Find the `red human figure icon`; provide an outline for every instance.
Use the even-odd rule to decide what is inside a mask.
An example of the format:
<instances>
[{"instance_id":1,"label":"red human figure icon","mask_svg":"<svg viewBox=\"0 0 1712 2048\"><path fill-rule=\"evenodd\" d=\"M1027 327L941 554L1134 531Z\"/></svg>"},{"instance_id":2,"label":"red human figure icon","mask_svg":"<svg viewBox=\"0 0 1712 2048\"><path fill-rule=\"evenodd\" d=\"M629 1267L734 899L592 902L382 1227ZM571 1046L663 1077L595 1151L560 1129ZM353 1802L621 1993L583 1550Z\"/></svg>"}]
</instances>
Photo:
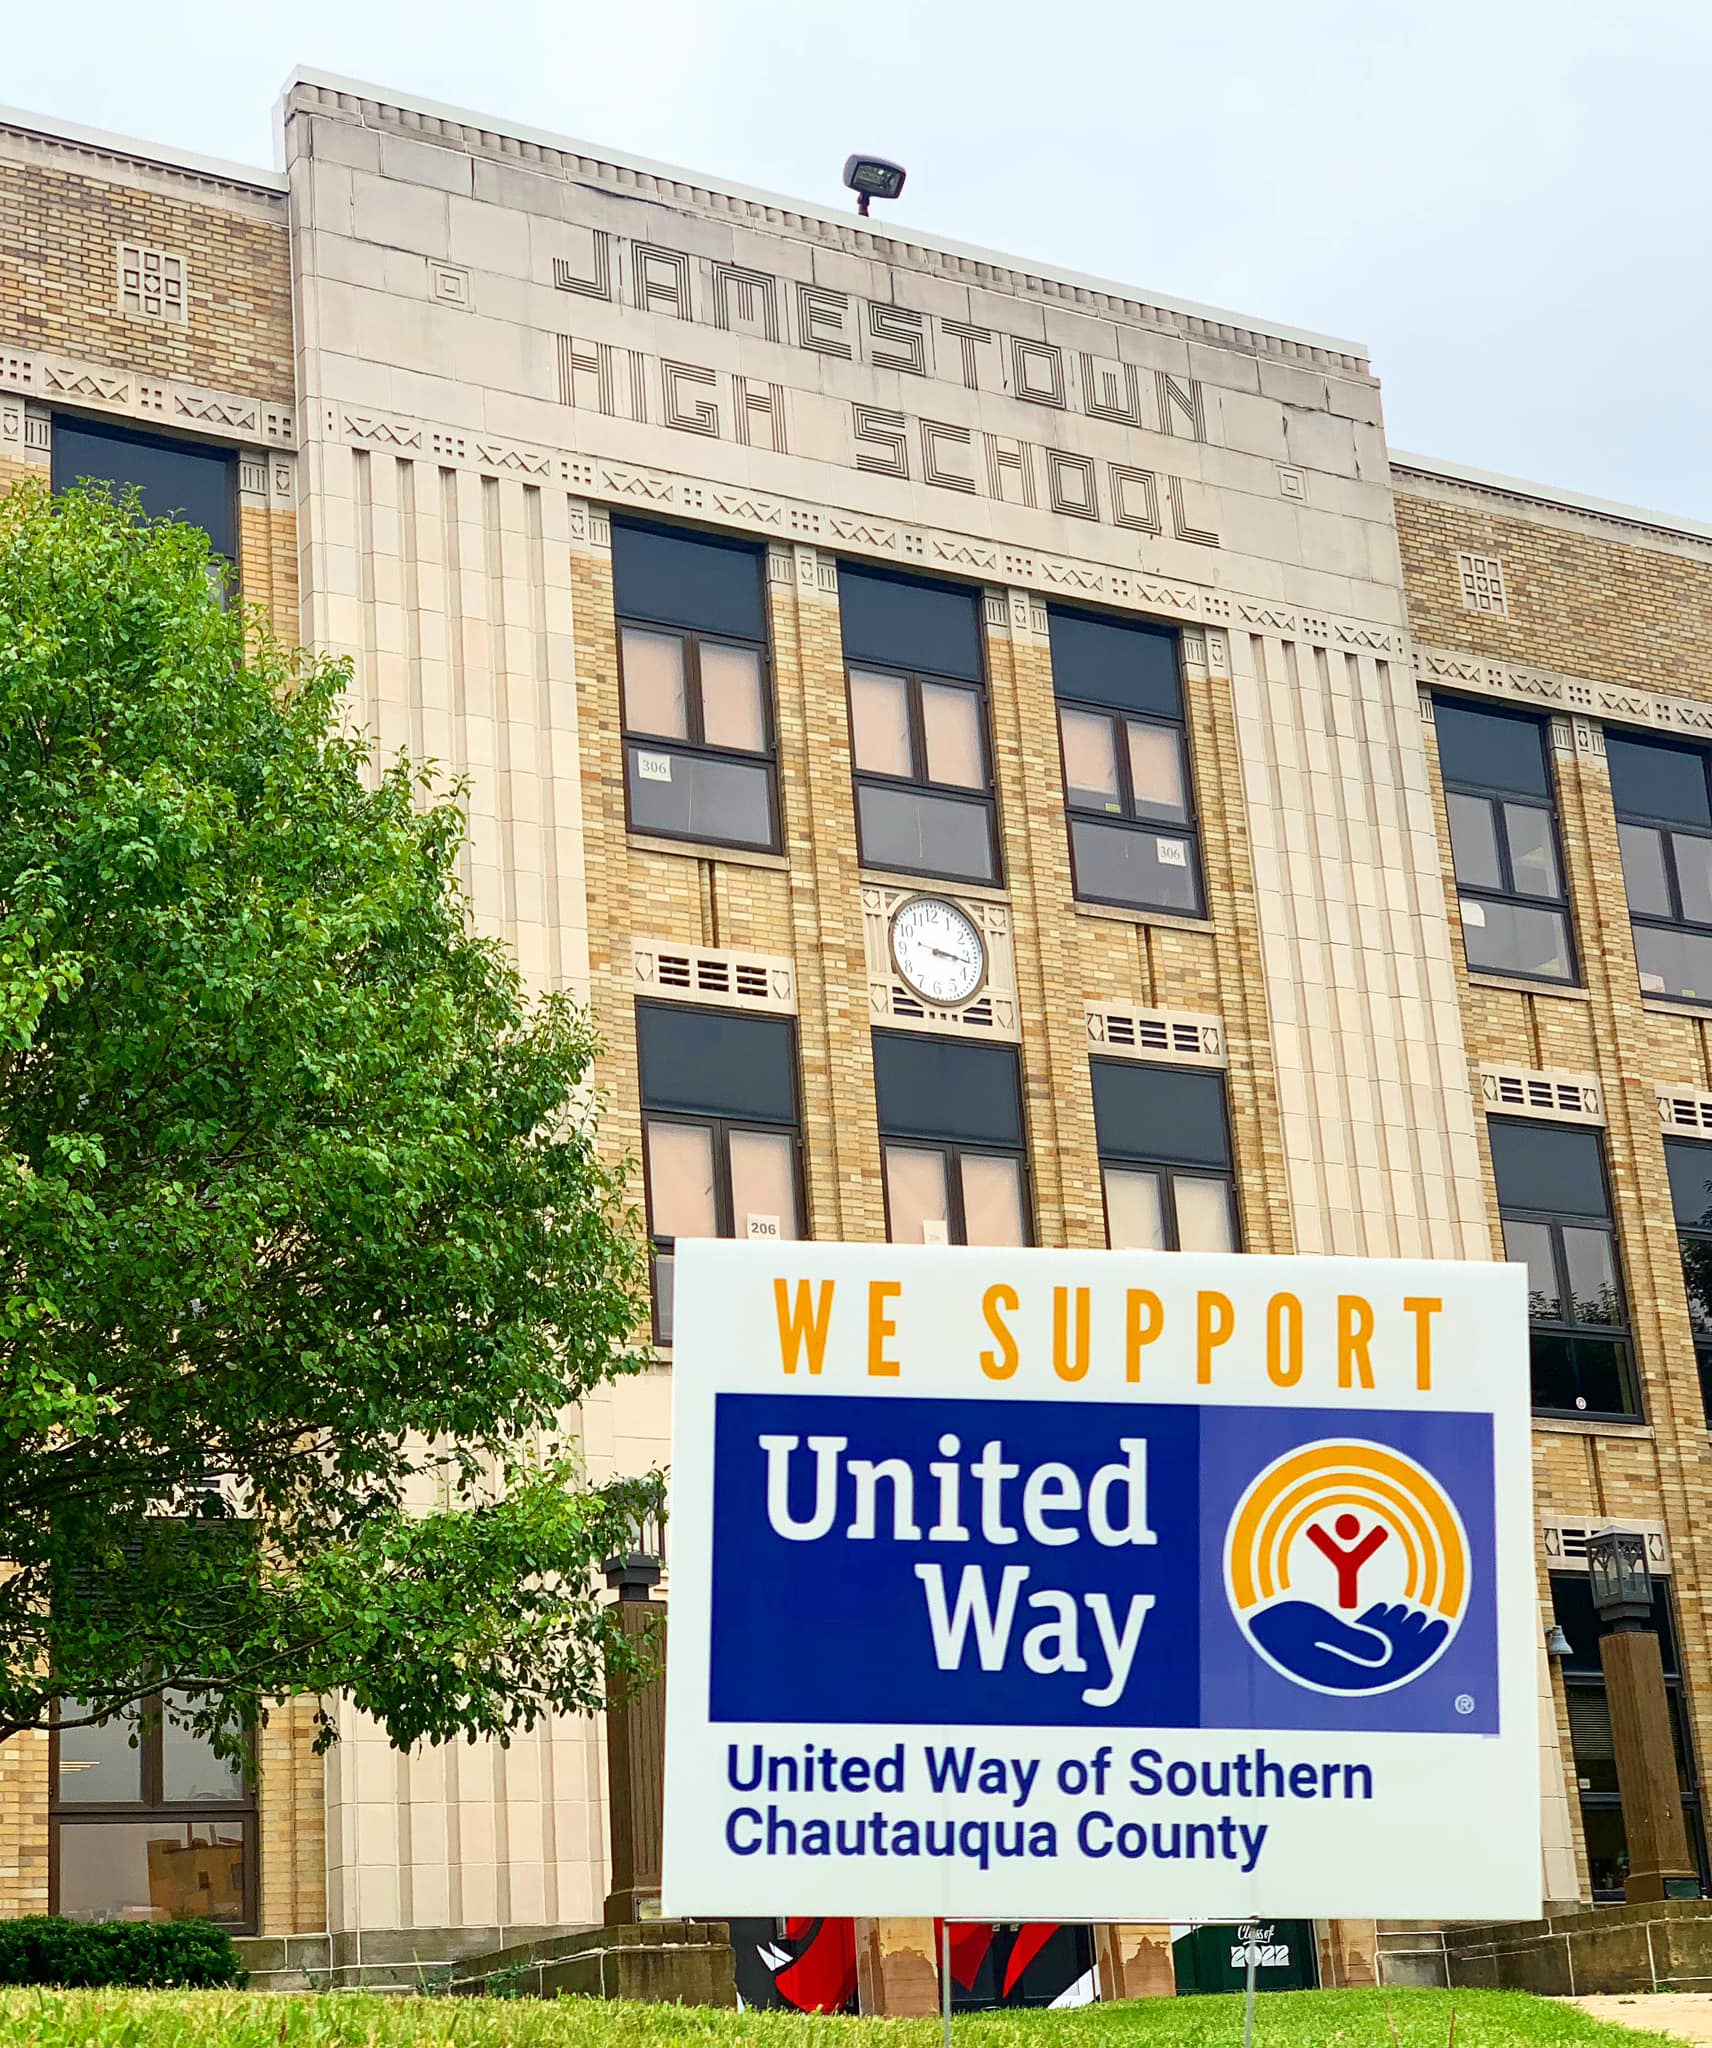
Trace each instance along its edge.
<instances>
[{"instance_id":1,"label":"red human figure icon","mask_svg":"<svg viewBox=\"0 0 1712 2048\"><path fill-rule=\"evenodd\" d=\"M1338 1517L1333 1526L1334 1534L1328 1534L1319 1523L1310 1524L1306 1531L1308 1538L1333 1565L1338 1581L1338 1604L1341 1609L1354 1610L1358 1605L1357 1584L1362 1567L1387 1539L1389 1531L1378 1523L1357 1543L1360 1525L1356 1515L1345 1513Z\"/></svg>"}]
</instances>

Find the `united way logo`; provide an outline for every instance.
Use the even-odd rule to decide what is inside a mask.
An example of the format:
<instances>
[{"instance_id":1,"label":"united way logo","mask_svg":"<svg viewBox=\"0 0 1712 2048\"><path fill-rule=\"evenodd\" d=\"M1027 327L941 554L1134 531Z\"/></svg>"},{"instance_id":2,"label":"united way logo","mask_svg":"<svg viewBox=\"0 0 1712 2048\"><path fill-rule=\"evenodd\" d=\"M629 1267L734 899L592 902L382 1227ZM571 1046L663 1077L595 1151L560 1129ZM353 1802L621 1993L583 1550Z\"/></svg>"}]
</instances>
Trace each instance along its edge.
<instances>
[{"instance_id":1,"label":"united way logo","mask_svg":"<svg viewBox=\"0 0 1712 2048\"><path fill-rule=\"evenodd\" d=\"M1359 1440L1328 1440L1297 1447L1269 1464L1246 1489L1232 1516L1225 1541L1225 1579L1232 1610L1249 1643L1270 1666L1298 1685L1327 1695L1362 1696L1391 1691L1417 1678L1442 1655L1461 1625L1470 1597L1470 1549L1460 1516L1444 1489L1419 1463L1391 1447Z\"/></svg>"}]
</instances>

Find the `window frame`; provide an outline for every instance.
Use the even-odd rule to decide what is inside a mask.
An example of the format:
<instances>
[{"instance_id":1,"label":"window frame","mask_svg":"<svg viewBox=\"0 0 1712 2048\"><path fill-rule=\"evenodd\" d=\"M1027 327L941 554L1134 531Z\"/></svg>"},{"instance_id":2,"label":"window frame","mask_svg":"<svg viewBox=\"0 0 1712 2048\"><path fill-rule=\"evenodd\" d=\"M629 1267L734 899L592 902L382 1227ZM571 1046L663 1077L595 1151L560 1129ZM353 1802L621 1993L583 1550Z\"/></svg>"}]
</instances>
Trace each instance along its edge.
<instances>
[{"instance_id":1,"label":"window frame","mask_svg":"<svg viewBox=\"0 0 1712 2048\"><path fill-rule=\"evenodd\" d=\"M147 447L163 453L188 452L198 458L218 465L225 470L224 488L232 551L221 547L199 520L182 520L181 512L161 513L144 511L150 518L171 517L196 526L207 535L212 559L226 565L234 591L241 581L241 501L239 452L233 445L137 424L132 420L53 407L50 417L50 489L55 492L74 486L87 475L92 482L114 481L87 473L62 475L58 428L62 422L77 433ZM113 483L116 492L129 487L121 483Z\"/></svg>"},{"instance_id":2,"label":"window frame","mask_svg":"<svg viewBox=\"0 0 1712 2048\"><path fill-rule=\"evenodd\" d=\"M910 1130L880 1114L876 1088L876 1113L880 1152L882 1201L887 1243L902 1241L893 1238L887 1152L892 1145L941 1156L946 1176L947 1243L960 1246L969 1244L961 1175L964 1156L1006 1159L1016 1163L1025 1249L1039 1244L1039 1227L1035 1204L1028 1133L1026 1096L1020 1046L999 1040L1002 1049L1012 1054L1016 1097L1018 1142L1013 1146L989 1138L950 1136L943 1131ZM954 1035L885 1029L872 1030L871 1038L918 1040L938 1045L973 1046L976 1042ZM995 1041L977 1041L984 1051Z\"/></svg>"},{"instance_id":3,"label":"window frame","mask_svg":"<svg viewBox=\"0 0 1712 2048\"><path fill-rule=\"evenodd\" d=\"M1712 1199L1709 1199L1708 1220L1704 1225L1685 1225L1676 1213L1673 1199L1673 1220L1683 1272L1684 1293L1707 1427L1712 1430L1712 1315L1703 1331L1696 1321L1688 1281L1686 1248L1689 1243L1704 1244L1712 1256ZM1672 1151L1693 1149L1703 1154L1709 1170L1708 1181L1712 1184L1712 1143L1667 1133L1664 1142L1667 1158Z\"/></svg>"},{"instance_id":4,"label":"window frame","mask_svg":"<svg viewBox=\"0 0 1712 2048\"><path fill-rule=\"evenodd\" d=\"M1107 1249L1124 1249L1113 1246L1106 1180L1107 1171L1139 1171L1156 1175L1164 1185L1161 1212L1167 1240L1164 1250L1175 1252L1181 1249L1175 1183L1179 1174L1189 1179L1222 1182L1226 1188L1232 1227L1232 1253L1246 1250L1227 1078L1222 1070L1217 1070L1219 1082L1219 1110L1226 1164L1205 1163L1108 1149L1096 1139ZM1167 1075L1182 1070L1167 1062L1093 1058L1089 1060L1091 1082L1093 1068L1104 1065L1120 1070L1142 1066Z\"/></svg>"},{"instance_id":5,"label":"window frame","mask_svg":"<svg viewBox=\"0 0 1712 2048\"><path fill-rule=\"evenodd\" d=\"M788 1123L679 1105L658 1109L649 1109L641 1065L639 1028L637 1034L637 1074L640 1109L644 1220L649 1245L650 1335L657 1345L670 1346L672 1335L662 1333L655 1263L661 1256L674 1257L677 1237L656 1233L654 1177L649 1167L648 1133L655 1123L709 1130L713 1143L715 1235L736 1238L730 1167L730 1136L734 1131L788 1137L800 1239L807 1240L812 1234L808 1205L800 1075L800 1036L795 1015L781 1020L774 1012L752 1014L790 1023L792 1120ZM635 1005L679 1012L696 1010L705 1015L743 1016L742 1010L710 1009L704 1005L643 1001Z\"/></svg>"},{"instance_id":6,"label":"window frame","mask_svg":"<svg viewBox=\"0 0 1712 2048\"><path fill-rule=\"evenodd\" d=\"M996 889L1005 887L1003 848L999 825L996 756L991 725L991 691L983 643L980 653L982 673L979 678L954 676L927 669L906 668L885 660L844 656L845 697L859 866L873 871ZM857 671L904 682L911 758L925 772L927 757L925 722L921 701L923 685L961 690L974 698L985 785L982 792L965 785L933 782L924 772L903 777L859 766L852 675ZM916 792L984 811L992 873L981 876L917 864L904 866L872 857L864 844L861 793L865 786Z\"/></svg>"},{"instance_id":7,"label":"window frame","mask_svg":"<svg viewBox=\"0 0 1712 2048\"><path fill-rule=\"evenodd\" d=\"M260 1824L254 1735L247 1740L243 1769L244 1796L234 1800L200 1799L170 1802L161 1797L164 1720L161 1691L155 1691L136 1703L140 1721L138 1749L141 1797L135 1801L65 1801L60 1794L60 1716L56 1705L48 1728L49 1912L60 1912L61 1830L65 1824L92 1826L157 1822L193 1825L202 1822L239 1821L243 1826L243 1913L240 1921L209 1922L235 1935L254 1934L258 1925Z\"/></svg>"},{"instance_id":8,"label":"window frame","mask_svg":"<svg viewBox=\"0 0 1712 2048\"><path fill-rule=\"evenodd\" d=\"M690 542L706 539L751 562L758 583L760 620L768 636L757 641L728 631L690 627L679 620L650 615L645 608L620 610L613 594L626 832L645 837L752 852L778 853L784 844L776 689L770 635L770 615L764 553L741 544L727 546L725 536L704 535L699 529L661 526L658 530ZM636 822L633 814L631 760L632 749L685 753L689 758L736 763L766 770L772 835L768 838L733 838ZM758 657L766 748L758 752L714 745L706 742L701 652L704 645L738 648ZM626 627L678 640L684 663L687 735L683 738L642 731L631 726L624 646ZM624 524L615 521L615 541Z\"/></svg>"},{"instance_id":9,"label":"window frame","mask_svg":"<svg viewBox=\"0 0 1712 2048\"><path fill-rule=\"evenodd\" d=\"M1519 791L1496 782L1486 783L1453 776L1445 770L1435 734L1451 859L1452 881L1458 901L1465 964L1470 972L1522 983L1559 987L1580 987L1582 980L1559 809L1555 767L1545 725L1529 714L1495 710L1487 705L1442 693L1432 697L1435 716L1440 706L1530 726L1539 747L1547 795ZM1477 963L1468 958L1465 923L1460 914L1464 898L1509 908L1560 913L1562 919L1567 970L1564 976ZM1508 830L1501 811L1507 804L1545 814L1560 892L1554 898L1528 893L1516 887ZM1502 884L1465 884L1457 868L1450 799L1454 796L1486 804Z\"/></svg>"},{"instance_id":10,"label":"window frame","mask_svg":"<svg viewBox=\"0 0 1712 2048\"><path fill-rule=\"evenodd\" d=\"M1054 721L1074 900L1149 916L1181 917L1210 923L1194 742L1190 724L1181 632L1155 625L1155 631L1167 631L1173 641L1179 709L1176 715L1121 706L1076 694L1072 688L1061 688L1053 667ZM1078 872L1075 820L1138 833L1180 837L1188 842L1188 866L1196 902L1193 910L1170 904L1148 904L1084 889ZM1121 816L1072 804L1064 742L1062 711L1106 718L1114 726L1114 754L1124 812ZM1181 822L1146 819L1137 814L1126 722L1157 727L1177 735L1183 780L1185 817ZM1083 613L1120 628L1144 622L1111 615Z\"/></svg>"},{"instance_id":11,"label":"window frame","mask_svg":"<svg viewBox=\"0 0 1712 2048\"><path fill-rule=\"evenodd\" d=\"M1676 857L1675 838L1685 836L1712 843L1712 828L1642 811L1630 811L1617 807L1613 790L1614 817L1618 828L1620 864L1623 827L1656 834L1662 871L1673 910L1670 915L1636 909L1631 899L1627 904L1631 926L1700 936L1712 944L1712 922L1688 918L1682 911L1683 896ZM1712 811L1712 756L1705 748L1673 739L1666 741L1623 734L1627 743L1692 755L1698 763ZM1712 1009L1712 992L1700 997L1668 989L1650 990L1641 982L1642 997ZM1627 873L1624 868L1625 894L1628 899Z\"/></svg>"},{"instance_id":12,"label":"window frame","mask_svg":"<svg viewBox=\"0 0 1712 2048\"><path fill-rule=\"evenodd\" d=\"M1543 1226L1549 1234L1560 1311L1573 1300L1562 1233L1565 1228L1602 1231L1609 1240L1612 1270L1619 1297L1620 1320L1612 1324L1577 1323L1564 1314L1551 1318L1528 1315L1530 1342L1530 1413L1549 1418L1639 1425L1646 1421L1644 1391L1636 1348L1629 1289L1623 1263L1621 1241L1611 1197L1611 1177L1602 1130L1593 1126L1577 1126L1593 1136L1605 1206L1603 1216L1507 1205L1498 1190L1497 1212L1501 1236L1507 1222ZM1628 1410L1582 1409L1545 1406L1534 1399L1532 1341L1535 1331L1570 1341L1614 1344L1622 1353L1621 1375L1633 1405ZM1507 1116L1488 1120L1528 1128L1561 1128L1537 1119Z\"/></svg>"}]
</instances>

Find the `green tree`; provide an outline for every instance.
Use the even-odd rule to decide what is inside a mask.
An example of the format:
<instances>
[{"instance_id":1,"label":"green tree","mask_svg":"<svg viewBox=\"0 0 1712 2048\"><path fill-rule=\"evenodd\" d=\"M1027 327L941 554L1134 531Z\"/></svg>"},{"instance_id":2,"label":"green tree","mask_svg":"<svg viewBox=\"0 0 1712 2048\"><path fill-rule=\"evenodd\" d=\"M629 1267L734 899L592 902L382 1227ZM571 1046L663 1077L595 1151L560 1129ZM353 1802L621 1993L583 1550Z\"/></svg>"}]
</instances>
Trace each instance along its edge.
<instances>
[{"instance_id":1,"label":"green tree","mask_svg":"<svg viewBox=\"0 0 1712 2048\"><path fill-rule=\"evenodd\" d=\"M195 1698L188 1716L225 1747L285 1692L347 1693L401 1744L526 1727L544 1711L598 1705L609 1635L594 1570L658 1504L657 1479L589 1485L558 1425L569 1406L638 1360L628 1341L645 1316L645 1266L638 1225L592 1142L587 1019L558 996L529 1005L509 956L472 933L456 870L466 826L458 804L403 762L380 769L341 721L342 667L290 653L217 594L204 535L96 494L22 488L0 501L0 1735L46 1724L56 1694L97 1718L172 1687Z\"/></svg>"}]
</instances>

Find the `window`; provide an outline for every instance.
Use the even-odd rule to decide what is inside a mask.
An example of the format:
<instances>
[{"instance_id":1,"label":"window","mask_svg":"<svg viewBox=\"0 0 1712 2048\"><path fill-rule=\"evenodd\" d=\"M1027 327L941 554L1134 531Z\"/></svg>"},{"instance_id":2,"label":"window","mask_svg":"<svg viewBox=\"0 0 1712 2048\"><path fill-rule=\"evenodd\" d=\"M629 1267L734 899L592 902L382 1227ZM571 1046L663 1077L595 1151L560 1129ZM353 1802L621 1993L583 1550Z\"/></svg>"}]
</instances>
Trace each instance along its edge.
<instances>
[{"instance_id":1,"label":"window","mask_svg":"<svg viewBox=\"0 0 1712 2048\"><path fill-rule=\"evenodd\" d=\"M839 579L843 647L847 666L859 849L865 865L934 877L996 882L999 876L978 591L842 566Z\"/></svg>"},{"instance_id":2,"label":"window","mask_svg":"<svg viewBox=\"0 0 1712 2048\"><path fill-rule=\"evenodd\" d=\"M116 491L135 485L145 512L153 517L172 517L202 527L216 553L232 564L237 560L236 457L232 452L201 443L150 435L70 416L55 415L52 433L52 487L58 491L85 479L110 482Z\"/></svg>"},{"instance_id":3,"label":"window","mask_svg":"<svg viewBox=\"0 0 1712 2048\"><path fill-rule=\"evenodd\" d=\"M1226 1252L1240 1249L1233 1184L1223 1076L1215 1071L1097 1059L1091 1063L1095 1120L1105 1199L1108 1244L1113 1248Z\"/></svg>"},{"instance_id":4,"label":"window","mask_svg":"<svg viewBox=\"0 0 1712 2048\"><path fill-rule=\"evenodd\" d=\"M1166 630L1055 608L1048 615L1075 893L1082 900L1201 916L1204 910L1176 635Z\"/></svg>"},{"instance_id":5,"label":"window","mask_svg":"<svg viewBox=\"0 0 1712 2048\"><path fill-rule=\"evenodd\" d=\"M1689 1001L1712 1004L1712 800L1709 796L1706 755L1696 748L1606 733L1606 746L1621 855L1642 990Z\"/></svg>"},{"instance_id":6,"label":"window","mask_svg":"<svg viewBox=\"0 0 1712 2048\"><path fill-rule=\"evenodd\" d=\"M620 655L628 817L633 830L670 837L771 850L780 844L765 596L763 551L738 542L614 520L613 569Z\"/></svg>"},{"instance_id":7,"label":"window","mask_svg":"<svg viewBox=\"0 0 1712 2048\"><path fill-rule=\"evenodd\" d=\"M1550 1578L1553 1618L1568 1638L1570 1654L1561 1666L1593 1894L1596 1901L1622 1903L1628 1858L1606 1686L1599 1646L1610 1625L1598 1618L1586 1573L1553 1573ZM1707 1889L1707 1853L1680 1657L1668 1584L1654 1577L1652 1626L1658 1636L1683 1807L1692 1851L1701 1873L1702 1892Z\"/></svg>"},{"instance_id":8,"label":"window","mask_svg":"<svg viewBox=\"0 0 1712 2048\"><path fill-rule=\"evenodd\" d=\"M147 1703L149 1712L127 1714L93 1726L55 1727L51 1749L53 1792L53 1910L76 1920L211 1920L236 1930L255 1926L255 1796L249 1772L215 1755L212 1746L159 1711L189 1698L171 1690ZM80 1713L78 1702L66 1701L60 1711L67 1720Z\"/></svg>"},{"instance_id":9,"label":"window","mask_svg":"<svg viewBox=\"0 0 1712 2048\"><path fill-rule=\"evenodd\" d=\"M896 1243L1023 1246L1033 1242L1025 1163L1018 1057L1014 1047L884 1032L873 1036L876 1095L883 1154L889 1240Z\"/></svg>"},{"instance_id":10,"label":"window","mask_svg":"<svg viewBox=\"0 0 1712 2048\"><path fill-rule=\"evenodd\" d=\"M795 1030L791 1019L641 1003L637 1011L648 1223L654 1256L655 1335L662 1344L672 1342L673 1248L678 1237L748 1237L795 1240L804 1234L797 1106Z\"/></svg>"},{"instance_id":11,"label":"window","mask_svg":"<svg viewBox=\"0 0 1712 2048\"><path fill-rule=\"evenodd\" d=\"M1536 1411L1633 1419L1640 1413L1601 1146L1594 1129L1491 1118L1488 1126L1507 1258L1528 1268L1532 1396Z\"/></svg>"},{"instance_id":12,"label":"window","mask_svg":"<svg viewBox=\"0 0 1712 2048\"><path fill-rule=\"evenodd\" d=\"M1572 982L1576 978L1545 729L1537 718L1438 699L1434 712L1467 961L1472 970L1518 977Z\"/></svg>"},{"instance_id":13,"label":"window","mask_svg":"<svg viewBox=\"0 0 1712 2048\"><path fill-rule=\"evenodd\" d=\"M1687 1303L1693 1332L1704 1410L1708 1423L1712 1427L1712 1144L1666 1139L1664 1147L1681 1254Z\"/></svg>"}]
</instances>

